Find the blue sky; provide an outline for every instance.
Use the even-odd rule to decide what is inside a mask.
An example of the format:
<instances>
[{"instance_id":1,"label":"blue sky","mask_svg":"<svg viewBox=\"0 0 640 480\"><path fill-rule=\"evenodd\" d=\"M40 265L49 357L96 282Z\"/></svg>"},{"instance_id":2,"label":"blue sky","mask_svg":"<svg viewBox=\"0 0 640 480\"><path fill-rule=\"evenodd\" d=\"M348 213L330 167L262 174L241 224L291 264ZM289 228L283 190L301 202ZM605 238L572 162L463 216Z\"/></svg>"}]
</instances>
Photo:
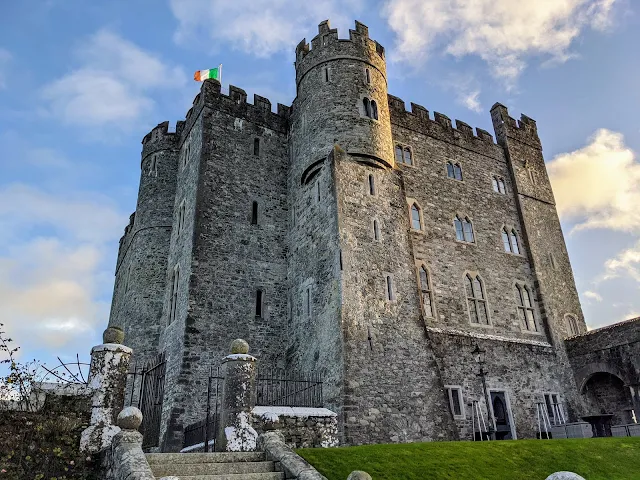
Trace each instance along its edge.
<instances>
[{"instance_id":1,"label":"blue sky","mask_svg":"<svg viewBox=\"0 0 640 480\"><path fill-rule=\"evenodd\" d=\"M525 113L537 122L587 323L592 329L640 314L640 166L637 161L640 150L640 54L640 5L630 0L537 0L531 3L508 0L318 0L310 4L293 0L121 0L90 2L74 0L4 2L0 30L0 321L23 350L23 358L88 357L90 347L98 342L108 319L118 241L136 202L142 137L157 123L182 119L201 85L192 80L193 71L224 64L223 91L231 84L288 105L294 98L293 48L304 36L309 40L317 33L317 24L328 17L344 39L356 18L369 26L371 36L387 48L389 93L493 132L488 109L498 101L508 106L512 117Z\"/></svg>"}]
</instances>

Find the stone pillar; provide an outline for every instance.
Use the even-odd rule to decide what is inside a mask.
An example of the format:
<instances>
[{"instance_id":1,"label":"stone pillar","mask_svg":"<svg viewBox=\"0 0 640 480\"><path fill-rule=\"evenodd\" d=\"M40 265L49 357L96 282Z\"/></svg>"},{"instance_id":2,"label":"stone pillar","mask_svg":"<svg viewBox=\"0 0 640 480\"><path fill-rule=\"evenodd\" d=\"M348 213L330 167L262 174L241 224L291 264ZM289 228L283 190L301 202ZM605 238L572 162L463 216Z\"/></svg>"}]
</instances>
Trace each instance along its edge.
<instances>
[{"instance_id":1,"label":"stone pillar","mask_svg":"<svg viewBox=\"0 0 640 480\"><path fill-rule=\"evenodd\" d=\"M223 359L222 368L223 381L221 409L219 427L216 439L216 451L255 451L258 434L251 426L251 411L256 402L256 358L248 354L249 346L245 340L237 339L232 342L231 349L231 354Z\"/></svg>"},{"instance_id":2,"label":"stone pillar","mask_svg":"<svg viewBox=\"0 0 640 480\"><path fill-rule=\"evenodd\" d=\"M127 407L120 412L117 418L117 425L121 431L114 436L111 448L111 470L115 479L155 480L154 476L142 449L143 436L137 431L142 422L142 413L135 407Z\"/></svg>"},{"instance_id":3,"label":"stone pillar","mask_svg":"<svg viewBox=\"0 0 640 480\"><path fill-rule=\"evenodd\" d=\"M633 408L635 413L636 421L638 423L640 423L640 384L630 384L629 388L631 396Z\"/></svg>"},{"instance_id":4,"label":"stone pillar","mask_svg":"<svg viewBox=\"0 0 640 480\"><path fill-rule=\"evenodd\" d=\"M103 344L92 347L88 383L92 392L92 405L90 426L82 432L80 446L81 450L91 453L96 453L105 448L109 447L113 438L121 429L116 425L117 414L123 409L126 382L132 349L121 344L124 339L123 331L116 327L108 327L103 334Z\"/></svg>"}]
</instances>

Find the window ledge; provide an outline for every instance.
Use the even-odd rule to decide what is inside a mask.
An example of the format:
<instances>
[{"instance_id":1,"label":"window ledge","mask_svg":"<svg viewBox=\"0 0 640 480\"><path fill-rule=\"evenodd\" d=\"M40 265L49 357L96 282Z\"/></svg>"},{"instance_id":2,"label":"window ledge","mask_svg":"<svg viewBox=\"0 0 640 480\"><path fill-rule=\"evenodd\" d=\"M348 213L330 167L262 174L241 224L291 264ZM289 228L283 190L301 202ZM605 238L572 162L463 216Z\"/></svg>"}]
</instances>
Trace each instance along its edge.
<instances>
[{"instance_id":1,"label":"window ledge","mask_svg":"<svg viewBox=\"0 0 640 480\"><path fill-rule=\"evenodd\" d=\"M415 168L416 166L417 165L413 164L410 165L403 162L399 162L395 161L396 165L411 168Z\"/></svg>"},{"instance_id":2,"label":"window ledge","mask_svg":"<svg viewBox=\"0 0 640 480\"><path fill-rule=\"evenodd\" d=\"M445 176L447 179L458 182L462 183L466 183L465 182L464 180L458 180L454 178L447 176Z\"/></svg>"},{"instance_id":3,"label":"window ledge","mask_svg":"<svg viewBox=\"0 0 640 480\"><path fill-rule=\"evenodd\" d=\"M458 243L466 245L470 245L475 246L477 245L476 242L469 242L456 239L455 238L455 242Z\"/></svg>"},{"instance_id":4,"label":"window ledge","mask_svg":"<svg viewBox=\"0 0 640 480\"><path fill-rule=\"evenodd\" d=\"M423 231L425 230L419 230L411 228L410 227L410 232L424 235L427 234Z\"/></svg>"}]
</instances>

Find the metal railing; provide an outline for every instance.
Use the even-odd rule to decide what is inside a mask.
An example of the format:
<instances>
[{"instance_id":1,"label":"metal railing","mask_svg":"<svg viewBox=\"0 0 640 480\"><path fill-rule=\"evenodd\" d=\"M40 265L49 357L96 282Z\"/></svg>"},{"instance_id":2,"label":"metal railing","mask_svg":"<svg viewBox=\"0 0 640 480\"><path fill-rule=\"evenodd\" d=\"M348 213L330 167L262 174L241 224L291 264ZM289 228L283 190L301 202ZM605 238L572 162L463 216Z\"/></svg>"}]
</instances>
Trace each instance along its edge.
<instances>
[{"instance_id":1,"label":"metal railing","mask_svg":"<svg viewBox=\"0 0 640 480\"><path fill-rule=\"evenodd\" d=\"M275 368L266 370L259 370L256 383L257 395L257 405L272 406L313 407L323 407L322 378L319 373L312 373L305 375L287 371L283 369Z\"/></svg>"}]
</instances>

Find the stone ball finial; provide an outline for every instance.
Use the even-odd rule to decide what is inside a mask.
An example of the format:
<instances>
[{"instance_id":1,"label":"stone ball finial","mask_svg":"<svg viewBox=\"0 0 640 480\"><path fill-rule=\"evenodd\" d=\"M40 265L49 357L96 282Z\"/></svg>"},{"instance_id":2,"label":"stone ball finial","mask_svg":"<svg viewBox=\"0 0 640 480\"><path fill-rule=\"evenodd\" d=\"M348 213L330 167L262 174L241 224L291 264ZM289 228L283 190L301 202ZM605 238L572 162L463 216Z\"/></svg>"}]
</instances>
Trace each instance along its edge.
<instances>
[{"instance_id":1,"label":"stone ball finial","mask_svg":"<svg viewBox=\"0 0 640 480\"><path fill-rule=\"evenodd\" d=\"M120 327L114 326L109 326L103 333L103 344L122 344L124 340L124 331Z\"/></svg>"},{"instance_id":2,"label":"stone ball finial","mask_svg":"<svg viewBox=\"0 0 640 480\"><path fill-rule=\"evenodd\" d=\"M249 345L245 340L241 339L235 339L231 344L231 354L247 354L249 350Z\"/></svg>"},{"instance_id":3,"label":"stone ball finial","mask_svg":"<svg viewBox=\"0 0 640 480\"><path fill-rule=\"evenodd\" d=\"M142 413L138 408L130 406L123 409L118 415L117 420L117 424L121 429L126 430L136 430L140 427L143 418Z\"/></svg>"},{"instance_id":4,"label":"stone ball finial","mask_svg":"<svg viewBox=\"0 0 640 480\"><path fill-rule=\"evenodd\" d=\"M367 472L361 471L352 471L347 478L347 480L372 480L372 477Z\"/></svg>"},{"instance_id":5,"label":"stone ball finial","mask_svg":"<svg viewBox=\"0 0 640 480\"><path fill-rule=\"evenodd\" d=\"M575 473L566 471L562 471L558 472L555 472L548 476L545 480L585 480L583 477Z\"/></svg>"}]
</instances>

